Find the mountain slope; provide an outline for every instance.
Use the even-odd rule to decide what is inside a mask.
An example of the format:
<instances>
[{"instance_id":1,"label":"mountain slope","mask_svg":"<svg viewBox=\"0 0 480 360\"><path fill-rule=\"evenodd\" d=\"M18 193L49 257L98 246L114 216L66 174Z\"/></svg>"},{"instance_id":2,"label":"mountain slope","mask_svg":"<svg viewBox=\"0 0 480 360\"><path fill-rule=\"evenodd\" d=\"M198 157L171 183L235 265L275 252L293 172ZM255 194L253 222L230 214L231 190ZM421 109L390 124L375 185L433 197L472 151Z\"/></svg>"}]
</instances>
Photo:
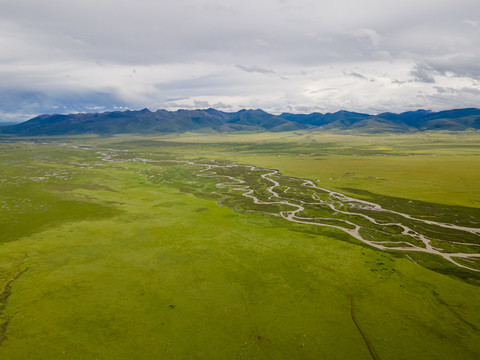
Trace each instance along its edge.
<instances>
[{"instance_id":1,"label":"mountain slope","mask_svg":"<svg viewBox=\"0 0 480 360\"><path fill-rule=\"evenodd\" d=\"M232 113L219 111L214 109L196 110L180 110L174 111L160 110L152 112L147 109L136 111L119 111L98 113L59 115L41 115L22 123L0 128L0 133L22 136L94 134L102 135L125 134L149 134L194 131L208 131L225 132L248 131L256 132L267 131L291 131L304 129L313 130L354 130L367 133L384 132L405 132L431 130L455 130L480 129L480 109L471 108L469 109L459 109L437 112L422 110L398 114L388 113L373 115L344 111L324 114L319 113L303 114L284 113L280 115L273 115L261 110L242 110Z\"/></svg>"}]
</instances>

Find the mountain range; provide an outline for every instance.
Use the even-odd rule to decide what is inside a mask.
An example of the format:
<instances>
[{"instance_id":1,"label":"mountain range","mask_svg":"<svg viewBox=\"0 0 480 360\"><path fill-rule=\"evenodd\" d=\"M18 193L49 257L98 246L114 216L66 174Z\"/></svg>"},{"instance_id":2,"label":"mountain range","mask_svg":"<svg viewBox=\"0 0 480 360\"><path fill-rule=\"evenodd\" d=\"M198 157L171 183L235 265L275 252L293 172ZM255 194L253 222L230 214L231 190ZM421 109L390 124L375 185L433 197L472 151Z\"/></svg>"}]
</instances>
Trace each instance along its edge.
<instances>
[{"instance_id":1,"label":"mountain range","mask_svg":"<svg viewBox=\"0 0 480 360\"><path fill-rule=\"evenodd\" d=\"M160 110L153 112L147 109L136 111L118 111L98 113L83 113L64 115L41 115L19 124L0 127L0 133L21 136L96 134L104 136L118 134L147 134L185 132L189 131L200 132L248 132L309 130L313 131L332 130L353 130L366 133L389 132L409 132L433 130L447 130L458 131L470 129L480 129L480 109L474 108L458 109L436 112L421 110L406 112L398 114L388 112L375 115L345 111L324 114L320 113L303 114L283 113L279 115L270 114L262 110L241 110L237 112L223 112L211 108L200 110L180 110L174 111Z\"/></svg>"}]
</instances>

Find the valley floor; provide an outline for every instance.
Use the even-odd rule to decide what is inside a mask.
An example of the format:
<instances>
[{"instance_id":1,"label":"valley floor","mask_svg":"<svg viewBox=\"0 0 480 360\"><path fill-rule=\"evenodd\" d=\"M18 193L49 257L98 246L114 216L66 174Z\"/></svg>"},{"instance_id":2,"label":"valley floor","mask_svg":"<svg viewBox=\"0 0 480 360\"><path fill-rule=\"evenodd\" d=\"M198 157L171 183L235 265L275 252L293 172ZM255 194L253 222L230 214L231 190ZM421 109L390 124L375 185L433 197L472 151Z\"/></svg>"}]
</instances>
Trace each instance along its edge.
<instances>
[{"instance_id":1,"label":"valley floor","mask_svg":"<svg viewBox=\"0 0 480 360\"><path fill-rule=\"evenodd\" d=\"M477 359L480 355L480 279L478 258L480 241L480 150L477 133L369 136L303 133L207 136L193 135L154 137L3 139L0 144L0 359L49 359L53 358L144 359L337 359Z\"/></svg>"}]
</instances>

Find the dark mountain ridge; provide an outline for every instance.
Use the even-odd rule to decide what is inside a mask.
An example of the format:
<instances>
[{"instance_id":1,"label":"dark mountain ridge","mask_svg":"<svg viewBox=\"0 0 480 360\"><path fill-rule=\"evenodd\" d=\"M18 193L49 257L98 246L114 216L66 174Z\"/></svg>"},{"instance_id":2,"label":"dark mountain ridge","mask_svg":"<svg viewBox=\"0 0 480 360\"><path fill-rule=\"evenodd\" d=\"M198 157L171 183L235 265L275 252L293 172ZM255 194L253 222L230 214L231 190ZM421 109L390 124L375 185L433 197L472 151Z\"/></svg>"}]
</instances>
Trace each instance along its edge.
<instances>
[{"instance_id":1,"label":"dark mountain ridge","mask_svg":"<svg viewBox=\"0 0 480 360\"><path fill-rule=\"evenodd\" d=\"M374 115L345 111L324 114L320 113L300 114L284 113L280 115L273 115L261 110L241 110L237 112L224 112L211 108L207 109L167 111L159 110L152 112L147 109L136 111L118 111L99 113L90 113L41 115L19 124L1 127L0 133L22 136L94 134L102 135L125 134L147 134L185 132L189 131L200 132L212 131L219 132L228 132L249 131L254 132L271 131L275 132L301 130L319 131L324 130L353 130L366 133L385 132L410 132L432 130L455 130L480 129L480 109L473 108L449 110L437 112L422 110L413 111L397 114L388 112Z\"/></svg>"}]
</instances>

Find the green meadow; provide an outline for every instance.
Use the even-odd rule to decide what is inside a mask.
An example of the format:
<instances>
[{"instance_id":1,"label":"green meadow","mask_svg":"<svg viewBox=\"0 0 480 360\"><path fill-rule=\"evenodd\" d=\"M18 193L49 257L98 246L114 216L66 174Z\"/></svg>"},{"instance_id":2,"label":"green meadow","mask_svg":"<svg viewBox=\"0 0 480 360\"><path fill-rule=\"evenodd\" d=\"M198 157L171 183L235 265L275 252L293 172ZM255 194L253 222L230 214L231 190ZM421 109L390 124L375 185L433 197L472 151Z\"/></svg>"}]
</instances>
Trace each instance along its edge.
<instances>
[{"instance_id":1,"label":"green meadow","mask_svg":"<svg viewBox=\"0 0 480 360\"><path fill-rule=\"evenodd\" d=\"M334 227L290 222L279 216L289 210L288 205L271 203L270 181L260 176L278 169L279 189L317 217L329 215L328 224L354 220L361 224L363 236L387 241L399 235L399 230L384 224L400 219L396 214L376 214L380 226L367 225L364 217L333 213L309 204L312 195L302 182L309 179L318 186L421 219L462 227L480 228L480 145L478 132L396 134L367 136L351 133L294 132L249 134L186 134L151 137L119 136L107 138L96 137L0 138L0 359L453 359L478 359L480 355L480 271L479 257L457 258L458 266L435 254L377 249ZM429 224L402 218L406 225L433 239L432 244L446 253L480 253L480 235L449 228L442 231ZM256 204L237 188L248 185L263 203ZM257 172L235 164L257 166ZM360 214L372 216L372 211L362 209Z\"/></svg>"}]
</instances>

